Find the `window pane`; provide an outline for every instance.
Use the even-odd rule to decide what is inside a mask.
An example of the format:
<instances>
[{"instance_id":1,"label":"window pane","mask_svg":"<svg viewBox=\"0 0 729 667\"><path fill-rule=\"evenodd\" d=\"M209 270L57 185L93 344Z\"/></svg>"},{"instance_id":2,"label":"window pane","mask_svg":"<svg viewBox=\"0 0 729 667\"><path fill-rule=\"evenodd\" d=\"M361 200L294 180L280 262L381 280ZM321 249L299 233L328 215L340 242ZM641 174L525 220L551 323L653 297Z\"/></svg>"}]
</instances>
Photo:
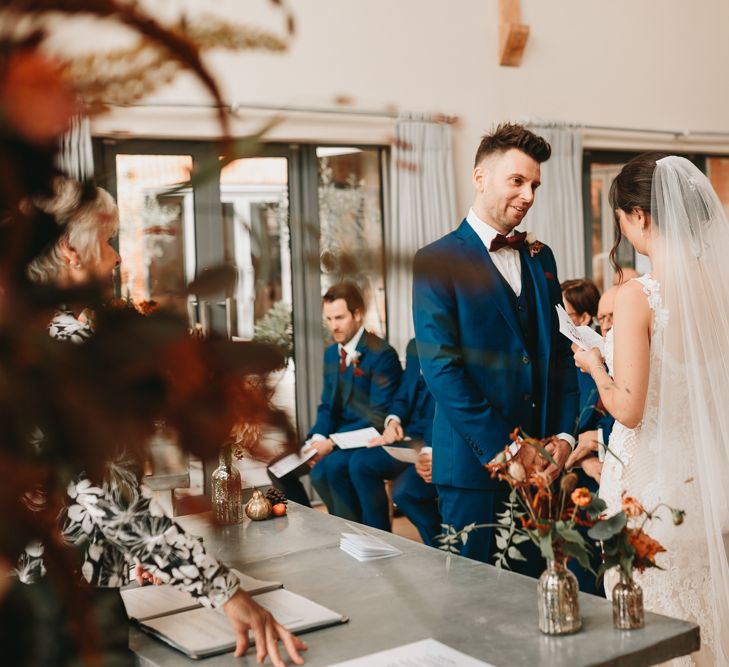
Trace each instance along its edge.
<instances>
[{"instance_id":1,"label":"window pane","mask_svg":"<svg viewBox=\"0 0 729 667\"><path fill-rule=\"evenodd\" d=\"M164 190L188 179L193 163L190 155L141 155L121 154L116 156L117 192L120 219L119 234L119 247L121 258L121 295L136 302L152 299L175 309L182 313L186 313L186 301L182 291L194 275L195 268L193 196L192 192L182 192L171 195L163 194Z\"/></svg>"},{"instance_id":2,"label":"window pane","mask_svg":"<svg viewBox=\"0 0 729 667\"><path fill-rule=\"evenodd\" d=\"M234 313L233 334L240 338L261 340L279 346L288 356L287 366L276 374L273 401L296 424L295 364L293 356L292 291L290 240L288 208L288 167L287 158L242 158L229 164L221 171L220 184L224 231L223 261L236 267L238 278L231 294ZM245 459L238 464L247 485L264 485L269 483L265 464ZM264 441L269 447L281 441L281 434L268 430L264 435Z\"/></svg>"},{"instance_id":3,"label":"window pane","mask_svg":"<svg viewBox=\"0 0 729 667\"><path fill-rule=\"evenodd\" d=\"M386 323L381 182L380 153L379 149L361 149L346 147L318 147L320 240L322 293L335 283L343 279L354 281L363 292L366 305L364 324L368 330L382 337L386 336Z\"/></svg>"},{"instance_id":4,"label":"window pane","mask_svg":"<svg viewBox=\"0 0 729 667\"><path fill-rule=\"evenodd\" d=\"M619 164L602 164L594 163L591 167L591 201L592 219L591 224L592 268L592 277L600 290L604 291L613 285L614 272L608 258L615 239L615 228L614 213L610 206L608 196L611 183L620 171L623 165ZM635 268L635 252L627 239L623 238L617 252L617 261L620 266L626 268Z\"/></svg>"}]
</instances>

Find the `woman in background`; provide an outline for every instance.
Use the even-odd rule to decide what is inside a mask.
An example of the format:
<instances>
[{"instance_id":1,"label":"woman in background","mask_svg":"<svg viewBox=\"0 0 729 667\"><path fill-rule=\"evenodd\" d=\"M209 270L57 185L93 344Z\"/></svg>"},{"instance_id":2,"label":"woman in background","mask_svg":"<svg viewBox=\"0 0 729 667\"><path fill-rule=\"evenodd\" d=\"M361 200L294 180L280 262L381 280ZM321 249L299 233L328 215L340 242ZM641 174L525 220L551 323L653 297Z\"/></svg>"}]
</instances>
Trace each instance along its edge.
<instances>
[{"instance_id":1,"label":"woman in background","mask_svg":"<svg viewBox=\"0 0 729 667\"><path fill-rule=\"evenodd\" d=\"M61 518L63 536L68 542L83 548L84 558L80 574L87 583L97 588L96 603L111 612L111 622L100 625L104 664L136 664L128 647L128 624L118 588L127 583L129 569L136 566L138 576L153 577L187 592L205 606L222 607L237 635L236 656L243 655L249 646L248 630L255 636L257 658L261 663L269 654L274 665L284 667L277 647L280 639L296 665L304 663L298 651L305 650L305 644L287 630L240 588L236 575L206 552L200 540L188 534L165 514L140 483L141 464L122 453L108 463L105 478L98 485L81 473L68 488L68 505ZM115 236L118 225L118 211L113 198L104 190L95 187L90 194L86 186L69 179L57 179L53 199L35 203L39 208L52 215L63 229L61 237L45 255L34 260L28 269L31 279L64 287L83 285L93 281L111 285L112 275L120 260L110 241ZM82 343L94 334L91 313L61 306L48 324L49 334L56 339ZM26 583L37 581L44 573L42 545L31 545L21 559L18 569L19 578ZM73 643L61 633L60 641L65 641L67 653L74 654ZM65 664L68 657L60 647L57 658Z\"/></svg>"}]
</instances>

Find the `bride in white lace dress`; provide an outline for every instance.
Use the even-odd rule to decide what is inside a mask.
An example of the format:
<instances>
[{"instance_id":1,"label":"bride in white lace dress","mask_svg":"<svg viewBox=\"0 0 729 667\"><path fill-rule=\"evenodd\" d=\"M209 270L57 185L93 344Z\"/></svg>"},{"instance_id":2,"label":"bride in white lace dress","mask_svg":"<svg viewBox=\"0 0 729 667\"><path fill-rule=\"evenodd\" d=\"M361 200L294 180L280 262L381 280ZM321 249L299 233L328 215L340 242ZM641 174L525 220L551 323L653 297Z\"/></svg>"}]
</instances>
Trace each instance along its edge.
<instances>
[{"instance_id":1,"label":"bride in white lace dress","mask_svg":"<svg viewBox=\"0 0 729 667\"><path fill-rule=\"evenodd\" d=\"M616 296L613 328L607 336L605 361L596 349L575 354L576 364L595 378L604 406L616 418L604 467L599 488L611 514L621 508L621 493L636 497L649 511L661 502L686 511L685 524L676 527L669 518L652 523L650 532L668 551L657 556L659 567L637 575L647 609L698 623L701 627L701 651L675 661L676 665L729 665L729 405L729 313L729 221L707 178L687 159L653 153L637 157L625 166L611 187L610 197L618 225L616 246L624 235L637 251L651 257L652 273L625 283ZM610 590L617 577L607 574L606 587Z\"/></svg>"}]
</instances>

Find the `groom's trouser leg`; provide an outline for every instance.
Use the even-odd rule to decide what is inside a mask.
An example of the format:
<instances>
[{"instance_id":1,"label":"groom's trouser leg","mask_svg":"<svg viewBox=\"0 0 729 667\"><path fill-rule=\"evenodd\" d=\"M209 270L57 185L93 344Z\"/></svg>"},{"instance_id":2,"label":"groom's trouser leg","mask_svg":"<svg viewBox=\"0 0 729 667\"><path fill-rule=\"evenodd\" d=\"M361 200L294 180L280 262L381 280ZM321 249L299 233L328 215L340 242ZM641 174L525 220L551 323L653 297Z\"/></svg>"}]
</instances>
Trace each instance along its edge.
<instances>
[{"instance_id":1,"label":"groom's trouser leg","mask_svg":"<svg viewBox=\"0 0 729 667\"><path fill-rule=\"evenodd\" d=\"M489 523L495 523L496 503L499 495L497 491L461 488L441 485L437 485L440 510L443 524L453 526L456 530L460 530L467 525L473 523L480 524ZM491 562L493 528L480 528L471 532L465 545L461 545L461 555L483 562Z\"/></svg>"}]
</instances>

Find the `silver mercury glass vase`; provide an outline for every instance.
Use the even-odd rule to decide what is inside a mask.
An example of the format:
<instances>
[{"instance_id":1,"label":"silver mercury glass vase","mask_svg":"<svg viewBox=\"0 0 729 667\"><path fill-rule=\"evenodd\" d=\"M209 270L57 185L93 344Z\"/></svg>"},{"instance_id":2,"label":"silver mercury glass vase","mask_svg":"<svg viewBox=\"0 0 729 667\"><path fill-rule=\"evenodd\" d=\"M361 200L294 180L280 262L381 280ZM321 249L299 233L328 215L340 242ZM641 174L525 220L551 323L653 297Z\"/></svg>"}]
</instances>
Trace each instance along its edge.
<instances>
[{"instance_id":1,"label":"silver mercury glass vase","mask_svg":"<svg viewBox=\"0 0 729 667\"><path fill-rule=\"evenodd\" d=\"M581 629L582 623L579 607L579 585L574 575L567 567L564 559L547 560L547 569L543 572L538 581L538 598L539 628L541 632L550 635L559 635L575 633Z\"/></svg>"},{"instance_id":2,"label":"silver mercury glass vase","mask_svg":"<svg viewBox=\"0 0 729 667\"><path fill-rule=\"evenodd\" d=\"M643 628L645 624L645 618L642 588L620 567L620 580L614 587L612 593L613 627L623 630L630 630Z\"/></svg>"},{"instance_id":3,"label":"silver mercury glass vase","mask_svg":"<svg viewBox=\"0 0 729 667\"><path fill-rule=\"evenodd\" d=\"M217 523L223 525L237 524L241 522L243 509L242 502L242 492L241 475L232 462L232 446L224 445L220 450L219 465L213 472L211 478L211 487L213 520Z\"/></svg>"}]
</instances>

